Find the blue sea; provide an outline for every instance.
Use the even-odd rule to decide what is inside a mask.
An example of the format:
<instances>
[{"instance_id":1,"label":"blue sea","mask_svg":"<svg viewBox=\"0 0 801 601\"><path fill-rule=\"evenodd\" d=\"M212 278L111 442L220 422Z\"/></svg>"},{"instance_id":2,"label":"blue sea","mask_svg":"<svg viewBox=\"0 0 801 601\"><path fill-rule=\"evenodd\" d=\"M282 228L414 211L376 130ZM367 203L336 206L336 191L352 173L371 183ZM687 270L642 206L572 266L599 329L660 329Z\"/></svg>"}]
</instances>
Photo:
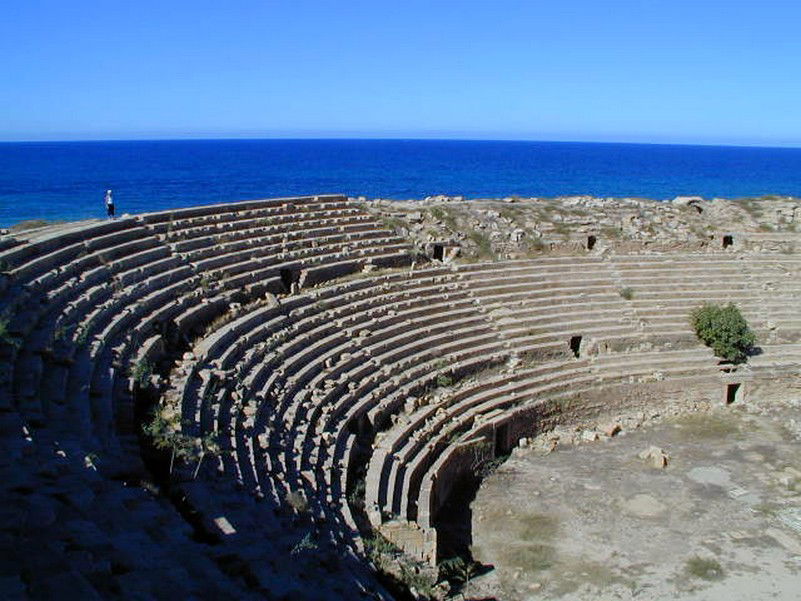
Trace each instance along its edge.
<instances>
[{"instance_id":1,"label":"blue sea","mask_svg":"<svg viewBox=\"0 0 801 601\"><path fill-rule=\"evenodd\" d=\"M27 219L77 219L104 216L103 192L113 188L118 214L255 198L330 193L397 199L419 198L434 194L463 195L468 198L571 195L626 196L666 199L679 195L736 197L772 194L801 196L801 148L778 148L507 141L378 140L190 140L181 141L139 141L0 143L0 227Z\"/></svg>"}]
</instances>

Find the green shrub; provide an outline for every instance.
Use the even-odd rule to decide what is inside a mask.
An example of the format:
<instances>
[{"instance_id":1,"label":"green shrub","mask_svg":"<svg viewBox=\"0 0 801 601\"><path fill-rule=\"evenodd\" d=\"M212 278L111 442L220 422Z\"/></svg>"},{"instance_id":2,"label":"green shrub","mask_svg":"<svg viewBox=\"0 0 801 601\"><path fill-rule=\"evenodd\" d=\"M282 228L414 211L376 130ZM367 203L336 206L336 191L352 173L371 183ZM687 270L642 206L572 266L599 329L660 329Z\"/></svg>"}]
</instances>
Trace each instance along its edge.
<instances>
[{"instance_id":1,"label":"green shrub","mask_svg":"<svg viewBox=\"0 0 801 601\"><path fill-rule=\"evenodd\" d=\"M306 550L318 550L318 545L313 539L311 533L306 533L304 537L297 543L293 547L291 551L291 555L296 555Z\"/></svg>"},{"instance_id":2,"label":"green shrub","mask_svg":"<svg viewBox=\"0 0 801 601\"><path fill-rule=\"evenodd\" d=\"M384 226L388 229L392 230L396 232L402 232L406 229L408 229L408 224L403 220L399 218L382 216L380 219Z\"/></svg>"},{"instance_id":3,"label":"green shrub","mask_svg":"<svg viewBox=\"0 0 801 601\"><path fill-rule=\"evenodd\" d=\"M632 300L634 296L634 290L630 287L625 287L619 291L620 296L624 299L627 300Z\"/></svg>"},{"instance_id":4,"label":"green shrub","mask_svg":"<svg viewBox=\"0 0 801 601\"><path fill-rule=\"evenodd\" d=\"M19 346L19 341L10 333L9 328L9 320L5 318L0 318L0 342L3 342L11 346Z\"/></svg>"},{"instance_id":5,"label":"green shrub","mask_svg":"<svg viewBox=\"0 0 801 601\"><path fill-rule=\"evenodd\" d=\"M365 539L364 541L366 550L369 552L394 555L400 553L400 549L382 535L378 533L374 533L374 536Z\"/></svg>"},{"instance_id":6,"label":"green shrub","mask_svg":"<svg viewBox=\"0 0 801 601\"><path fill-rule=\"evenodd\" d=\"M436 579L431 573L418 569L417 566L400 563L401 572L399 580L408 588L412 591L427 598L430 597L436 584Z\"/></svg>"},{"instance_id":7,"label":"green shrub","mask_svg":"<svg viewBox=\"0 0 801 601\"><path fill-rule=\"evenodd\" d=\"M89 321L82 325L78 331L75 341L77 345L81 346L85 345L88 340L89 333L93 325L93 317Z\"/></svg>"},{"instance_id":8,"label":"green shrub","mask_svg":"<svg viewBox=\"0 0 801 601\"><path fill-rule=\"evenodd\" d=\"M176 418L168 418L161 412L157 410L153 414L149 422L144 423L142 427L144 434L148 436L156 449L170 452L169 474L172 475L176 459L181 460L188 459L193 455L195 448L195 442L191 437L176 430L177 424Z\"/></svg>"},{"instance_id":9,"label":"green shrub","mask_svg":"<svg viewBox=\"0 0 801 601\"><path fill-rule=\"evenodd\" d=\"M443 374L438 375L436 380L437 386L445 388L449 387L453 385L453 380L450 376Z\"/></svg>"},{"instance_id":10,"label":"green shrub","mask_svg":"<svg viewBox=\"0 0 801 601\"><path fill-rule=\"evenodd\" d=\"M57 326L54 330L52 334L52 342L58 342L66 339L69 332L69 328L63 324Z\"/></svg>"},{"instance_id":11,"label":"green shrub","mask_svg":"<svg viewBox=\"0 0 801 601\"><path fill-rule=\"evenodd\" d=\"M194 450L194 454L197 461L193 474L193 479L197 478L199 472L204 459L207 456L215 456L219 455L221 451L220 446L215 435L211 433L203 437L195 440Z\"/></svg>"},{"instance_id":12,"label":"green shrub","mask_svg":"<svg viewBox=\"0 0 801 601\"><path fill-rule=\"evenodd\" d=\"M600 233L601 237L611 239L615 239L619 238L623 236L623 231L621 227L607 226L601 229Z\"/></svg>"},{"instance_id":13,"label":"green shrub","mask_svg":"<svg viewBox=\"0 0 801 601\"><path fill-rule=\"evenodd\" d=\"M364 500L366 484L363 477L356 480L354 487L348 496L348 501L351 506L358 509L364 509Z\"/></svg>"},{"instance_id":14,"label":"green shrub","mask_svg":"<svg viewBox=\"0 0 801 601\"><path fill-rule=\"evenodd\" d=\"M488 235L477 230L472 230L467 233L467 238L477 246L477 255L481 258L491 258L494 256L491 241Z\"/></svg>"},{"instance_id":15,"label":"green shrub","mask_svg":"<svg viewBox=\"0 0 801 601\"><path fill-rule=\"evenodd\" d=\"M152 365L148 361L143 359L134 366L131 377L138 384L140 388L146 387L153 373Z\"/></svg>"},{"instance_id":16,"label":"green shrub","mask_svg":"<svg viewBox=\"0 0 801 601\"><path fill-rule=\"evenodd\" d=\"M446 218L446 214L443 208L435 206L429 209L429 211L433 218L442 221Z\"/></svg>"},{"instance_id":17,"label":"green shrub","mask_svg":"<svg viewBox=\"0 0 801 601\"><path fill-rule=\"evenodd\" d=\"M434 369L438 370L442 370L448 367L450 362L446 359L442 358L436 361L433 365Z\"/></svg>"},{"instance_id":18,"label":"green shrub","mask_svg":"<svg viewBox=\"0 0 801 601\"><path fill-rule=\"evenodd\" d=\"M687 560L685 567L686 572L689 576L706 580L719 580L724 577L724 573L722 567L716 560L695 556Z\"/></svg>"},{"instance_id":19,"label":"green shrub","mask_svg":"<svg viewBox=\"0 0 801 601\"><path fill-rule=\"evenodd\" d=\"M474 561L465 559L459 556L444 560L438 565L440 579L448 580L462 586L462 590L466 595L466 590L469 585L470 581L478 572L478 568L480 564Z\"/></svg>"},{"instance_id":20,"label":"green shrub","mask_svg":"<svg viewBox=\"0 0 801 601\"><path fill-rule=\"evenodd\" d=\"M740 363L745 361L750 350L756 342L756 338L738 308L731 303L725 306L706 303L691 313L691 324L699 339L712 349L717 356L735 363Z\"/></svg>"},{"instance_id":21,"label":"green shrub","mask_svg":"<svg viewBox=\"0 0 801 601\"><path fill-rule=\"evenodd\" d=\"M446 227L452 231L458 231L458 223L456 217L449 208L436 206L429 209L429 213L434 219L442 222Z\"/></svg>"},{"instance_id":22,"label":"green shrub","mask_svg":"<svg viewBox=\"0 0 801 601\"><path fill-rule=\"evenodd\" d=\"M373 535L364 539L365 550L368 557L380 570L386 567L390 561L401 554L400 549L393 543L376 531Z\"/></svg>"}]
</instances>

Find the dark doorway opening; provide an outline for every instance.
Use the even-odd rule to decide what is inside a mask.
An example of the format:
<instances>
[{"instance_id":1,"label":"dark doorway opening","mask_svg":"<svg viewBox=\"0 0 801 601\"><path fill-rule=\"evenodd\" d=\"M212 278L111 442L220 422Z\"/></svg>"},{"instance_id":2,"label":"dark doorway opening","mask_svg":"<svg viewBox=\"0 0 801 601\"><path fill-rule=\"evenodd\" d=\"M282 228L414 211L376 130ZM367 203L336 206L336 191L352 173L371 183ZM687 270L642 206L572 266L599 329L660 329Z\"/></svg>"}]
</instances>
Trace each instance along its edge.
<instances>
[{"instance_id":1,"label":"dark doorway opening","mask_svg":"<svg viewBox=\"0 0 801 601\"><path fill-rule=\"evenodd\" d=\"M731 404L737 401L741 400L741 383L735 383L731 384L728 384L726 388L726 405Z\"/></svg>"},{"instance_id":2,"label":"dark doorway opening","mask_svg":"<svg viewBox=\"0 0 801 601\"><path fill-rule=\"evenodd\" d=\"M441 244L433 244L433 257L435 260L444 261L444 246Z\"/></svg>"},{"instance_id":3,"label":"dark doorway opening","mask_svg":"<svg viewBox=\"0 0 801 601\"><path fill-rule=\"evenodd\" d=\"M286 291L290 293L291 289L292 283L296 281L295 273L292 269L286 268L280 268L280 277Z\"/></svg>"},{"instance_id":4,"label":"dark doorway opening","mask_svg":"<svg viewBox=\"0 0 801 601\"><path fill-rule=\"evenodd\" d=\"M582 340L582 335L575 335L570 338L569 346L572 352L576 358L580 358L580 351Z\"/></svg>"},{"instance_id":5,"label":"dark doorway opening","mask_svg":"<svg viewBox=\"0 0 801 601\"><path fill-rule=\"evenodd\" d=\"M733 245L733 236L731 235L724 235L722 241L722 246L724 249L729 247Z\"/></svg>"},{"instance_id":6,"label":"dark doorway opening","mask_svg":"<svg viewBox=\"0 0 801 601\"><path fill-rule=\"evenodd\" d=\"M362 413L361 415L351 418L346 424L347 431L358 436L372 435L375 431L372 423L369 417L366 413Z\"/></svg>"},{"instance_id":7,"label":"dark doorway opening","mask_svg":"<svg viewBox=\"0 0 801 601\"><path fill-rule=\"evenodd\" d=\"M587 250L593 250L594 246L595 246L597 241L597 237L593 235L589 235L587 238Z\"/></svg>"},{"instance_id":8,"label":"dark doorway opening","mask_svg":"<svg viewBox=\"0 0 801 601\"><path fill-rule=\"evenodd\" d=\"M501 457L509 453L509 442L508 440L509 432L508 424L503 424L497 428L495 434L495 457Z\"/></svg>"}]
</instances>

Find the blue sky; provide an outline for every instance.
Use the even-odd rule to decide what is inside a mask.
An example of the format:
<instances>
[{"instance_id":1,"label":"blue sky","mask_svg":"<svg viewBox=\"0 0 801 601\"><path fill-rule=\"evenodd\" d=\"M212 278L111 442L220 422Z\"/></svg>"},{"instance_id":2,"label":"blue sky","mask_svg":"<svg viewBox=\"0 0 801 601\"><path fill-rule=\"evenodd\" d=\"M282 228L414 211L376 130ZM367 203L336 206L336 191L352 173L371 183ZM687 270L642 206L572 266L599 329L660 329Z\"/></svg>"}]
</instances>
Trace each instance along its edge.
<instances>
[{"instance_id":1,"label":"blue sky","mask_svg":"<svg viewBox=\"0 0 801 601\"><path fill-rule=\"evenodd\" d=\"M801 145L801 3L794 1L635 1L596 0L460 1L374 0L367 2L309 0L259 1L46 1L29 0L5 4L0 33L0 140L220 137L414 137Z\"/></svg>"}]
</instances>

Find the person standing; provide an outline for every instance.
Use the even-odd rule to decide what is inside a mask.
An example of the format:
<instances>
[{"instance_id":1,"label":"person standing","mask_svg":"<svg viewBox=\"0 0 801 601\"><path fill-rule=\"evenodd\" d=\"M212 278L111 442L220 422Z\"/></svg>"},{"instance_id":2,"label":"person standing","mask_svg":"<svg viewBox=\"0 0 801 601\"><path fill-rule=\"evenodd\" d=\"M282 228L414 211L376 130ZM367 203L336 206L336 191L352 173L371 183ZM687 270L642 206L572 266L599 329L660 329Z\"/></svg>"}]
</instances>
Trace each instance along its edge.
<instances>
[{"instance_id":1,"label":"person standing","mask_svg":"<svg viewBox=\"0 0 801 601\"><path fill-rule=\"evenodd\" d=\"M111 189L106 190L105 197L105 203L108 217L113 220L115 213L115 208Z\"/></svg>"}]
</instances>

